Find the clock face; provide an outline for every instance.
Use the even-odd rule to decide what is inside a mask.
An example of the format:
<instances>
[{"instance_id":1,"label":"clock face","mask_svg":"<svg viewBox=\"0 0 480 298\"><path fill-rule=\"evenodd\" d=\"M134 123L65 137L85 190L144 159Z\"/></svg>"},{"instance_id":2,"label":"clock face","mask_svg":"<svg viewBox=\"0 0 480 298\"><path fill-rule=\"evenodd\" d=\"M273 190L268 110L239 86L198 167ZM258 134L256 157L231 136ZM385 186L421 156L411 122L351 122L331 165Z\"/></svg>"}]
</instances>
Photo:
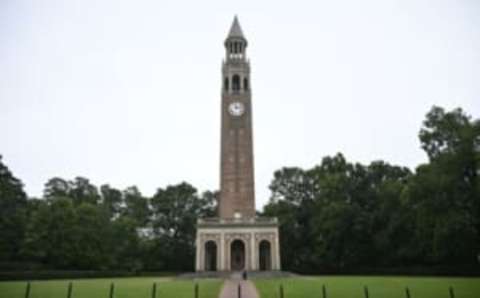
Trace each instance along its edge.
<instances>
[{"instance_id":1,"label":"clock face","mask_svg":"<svg viewBox=\"0 0 480 298\"><path fill-rule=\"evenodd\" d=\"M228 108L229 113L233 116L241 116L244 112L245 109L243 104L240 102L231 102Z\"/></svg>"}]
</instances>

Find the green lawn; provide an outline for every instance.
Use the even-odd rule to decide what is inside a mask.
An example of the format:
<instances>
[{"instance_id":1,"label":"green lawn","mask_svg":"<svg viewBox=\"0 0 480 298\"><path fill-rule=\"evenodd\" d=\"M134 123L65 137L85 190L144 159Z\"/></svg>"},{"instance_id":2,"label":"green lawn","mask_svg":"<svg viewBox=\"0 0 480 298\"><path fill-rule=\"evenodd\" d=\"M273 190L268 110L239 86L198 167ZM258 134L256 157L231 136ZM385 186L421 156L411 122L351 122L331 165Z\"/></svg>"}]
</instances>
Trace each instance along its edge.
<instances>
[{"instance_id":1,"label":"green lawn","mask_svg":"<svg viewBox=\"0 0 480 298\"><path fill-rule=\"evenodd\" d=\"M193 298L195 281L181 280L177 280L166 278L148 278L124 278L86 279L72 280L73 284L72 298L109 298L109 292L111 281L115 284L114 298L151 298L152 286L155 281L157 284L157 298ZM30 298L66 298L67 294L68 280L54 280L50 281L35 281L31 282L31 289ZM26 282L0 282L0 298L24 298L25 294ZM201 298L217 298L220 290L223 280L208 279L199 281L199 293Z\"/></svg>"},{"instance_id":2,"label":"green lawn","mask_svg":"<svg viewBox=\"0 0 480 298\"><path fill-rule=\"evenodd\" d=\"M368 287L370 298L406 298L405 287L410 289L411 298L449 298L449 286L453 286L456 298L480 298L480 278L408 277L326 277L303 277L287 279L262 279L254 280L261 298L279 298L279 285L283 284L285 298L322 298L322 285L325 284L328 298L364 298L364 286Z\"/></svg>"},{"instance_id":3,"label":"green lawn","mask_svg":"<svg viewBox=\"0 0 480 298\"><path fill-rule=\"evenodd\" d=\"M455 293L455 298L480 298L480 278L444 278L434 277L428 278L416 277L302 277L286 279L256 279L255 283L261 298L279 298L279 285L282 284L284 288L284 298L322 298L322 285L325 284L327 291L327 298L364 298L363 286L368 286L370 298L405 298L405 287L409 287L412 298L449 298L448 287L453 286ZM151 298L152 283L157 282L157 298L193 298L194 288L194 281L165 278L106 278L104 279L83 279L73 280L73 293L72 298L108 298L111 281L115 284L115 298ZM53 280L51 281L32 281L31 286L31 293L30 298L66 298L69 280ZM24 298L26 282L0 282L0 298ZM217 279L199 280L200 298L217 298L223 281Z\"/></svg>"}]
</instances>

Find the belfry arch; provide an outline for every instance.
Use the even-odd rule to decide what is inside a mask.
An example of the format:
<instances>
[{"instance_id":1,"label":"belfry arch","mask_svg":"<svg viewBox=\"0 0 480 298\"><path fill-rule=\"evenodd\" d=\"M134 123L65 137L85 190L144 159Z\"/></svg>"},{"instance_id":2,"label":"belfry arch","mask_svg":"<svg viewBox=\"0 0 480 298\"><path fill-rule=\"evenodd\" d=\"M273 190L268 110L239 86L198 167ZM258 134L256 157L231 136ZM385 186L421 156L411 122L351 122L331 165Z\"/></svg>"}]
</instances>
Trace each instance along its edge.
<instances>
[{"instance_id":1,"label":"belfry arch","mask_svg":"<svg viewBox=\"0 0 480 298\"><path fill-rule=\"evenodd\" d=\"M229 78L227 77L225 77L224 82L224 89L225 91L229 91Z\"/></svg>"},{"instance_id":2,"label":"belfry arch","mask_svg":"<svg viewBox=\"0 0 480 298\"><path fill-rule=\"evenodd\" d=\"M234 74L236 75L233 75L232 80L232 91L240 91L241 85L240 87L241 83L240 76L238 74Z\"/></svg>"},{"instance_id":3,"label":"belfry arch","mask_svg":"<svg viewBox=\"0 0 480 298\"><path fill-rule=\"evenodd\" d=\"M244 91L249 91L249 85L248 78L244 78L243 83L243 85Z\"/></svg>"}]
</instances>

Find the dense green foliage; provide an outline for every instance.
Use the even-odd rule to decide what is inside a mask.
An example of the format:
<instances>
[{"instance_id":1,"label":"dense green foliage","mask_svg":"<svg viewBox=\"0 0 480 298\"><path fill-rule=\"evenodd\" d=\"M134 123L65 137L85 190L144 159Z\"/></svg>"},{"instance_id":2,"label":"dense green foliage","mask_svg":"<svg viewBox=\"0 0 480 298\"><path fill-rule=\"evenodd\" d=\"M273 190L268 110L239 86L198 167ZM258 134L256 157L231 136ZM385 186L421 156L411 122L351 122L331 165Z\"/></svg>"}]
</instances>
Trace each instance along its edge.
<instances>
[{"instance_id":1,"label":"dense green foliage","mask_svg":"<svg viewBox=\"0 0 480 298\"><path fill-rule=\"evenodd\" d=\"M114 297L123 298L151 298L153 283L157 283L156 297L167 298L190 298L194 297L194 281L173 280L165 278L117 278L115 279L104 279L72 280L72 297L79 298L108 298L111 283L114 282ZM31 288L30 297L35 298L66 298L69 281L51 280L53 281L36 281L31 283ZM26 282L0 282L0 298L21 298L25 297ZM198 282L199 286L199 298L206 298L217 297L221 287L222 281L218 280L203 280Z\"/></svg>"},{"instance_id":2,"label":"dense green foliage","mask_svg":"<svg viewBox=\"0 0 480 298\"><path fill-rule=\"evenodd\" d=\"M136 187L129 187L124 192L103 184L99 189L86 178L78 177L71 181L56 177L46 182L43 199L27 199L20 181L14 177L4 164L0 162L0 177L1 187L0 200L2 216L0 218L0 270L34 269L85 270L117 270L138 271L142 270L165 271L178 271L193 270L195 224L197 217L212 216L215 212L215 193L207 192L200 195L194 187L186 183L160 188L152 198L144 197Z\"/></svg>"},{"instance_id":3,"label":"dense green foliage","mask_svg":"<svg viewBox=\"0 0 480 298\"><path fill-rule=\"evenodd\" d=\"M397 267L416 265L430 266L467 265L478 265L480 254L480 185L478 176L480 169L480 120L473 121L459 109L448 112L435 106L428 114L420 133L421 145L428 155L430 163L419 165L414 174L406 168L379 161L366 165L348 162L342 154L324 158L320 164L310 169L286 168L277 171L270 186L272 193L271 201L265 208L265 215L279 217L281 224L281 240L282 262L284 268L302 272L334 271L341 272L352 268Z\"/></svg>"},{"instance_id":4,"label":"dense green foliage","mask_svg":"<svg viewBox=\"0 0 480 298\"><path fill-rule=\"evenodd\" d=\"M285 168L276 171L271 185L272 197L263 214L278 217L280 222L282 264L284 269L302 272L348 271L352 269L421 266L478 266L480 250L480 185L479 181L480 147L480 121L471 119L459 109L448 112L435 106L427 115L420 133L421 146L429 157L428 163L419 165L414 172L405 167L391 165L383 161L375 161L368 165L350 162L341 154L324 158L320 164L309 169ZM194 258L195 222L198 217L214 216L217 193L208 191L201 194L190 184L182 183L161 188L151 197L146 197L134 186L119 190L109 185L95 186L86 178L78 177L70 181L59 177L51 178L45 185L43 198L27 198L20 180L16 179L0 158L0 271L31 269L156 271L180 271L193 270Z\"/></svg>"},{"instance_id":5,"label":"dense green foliage","mask_svg":"<svg viewBox=\"0 0 480 298\"><path fill-rule=\"evenodd\" d=\"M364 291L364 287L368 286L369 297L394 298L402 298L406 297L405 288L408 287L412 297L427 298L449 297L449 286L454 289L455 297L470 298L477 298L480 292L480 278L446 278L392 277L326 277L308 277L285 279L281 280L277 279L265 279L255 280L255 284L261 297L264 298L279 298L279 286L283 285L285 298L301 298L322 297L322 286L325 285L327 297L332 298L355 297L365 297Z\"/></svg>"},{"instance_id":6,"label":"dense green foliage","mask_svg":"<svg viewBox=\"0 0 480 298\"><path fill-rule=\"evenodd\" d=\"M27 198L20 180L14 177L10 170L3 164L0 155L0 261L3 260L18 259L25 233L26 213Z\"/></svg>"}]
</instances>

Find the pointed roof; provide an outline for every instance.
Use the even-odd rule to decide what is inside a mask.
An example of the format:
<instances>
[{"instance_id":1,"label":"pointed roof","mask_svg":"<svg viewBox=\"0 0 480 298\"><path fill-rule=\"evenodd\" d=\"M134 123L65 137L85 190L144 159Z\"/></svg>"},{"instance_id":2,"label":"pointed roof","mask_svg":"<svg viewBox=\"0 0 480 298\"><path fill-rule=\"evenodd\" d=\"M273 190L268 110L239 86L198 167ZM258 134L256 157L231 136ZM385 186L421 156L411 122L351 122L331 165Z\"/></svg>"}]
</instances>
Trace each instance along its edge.
<instances>
[{"instance_id":1,"label":"pointed roof","mask_svg":"<svg viewBox=\"0 0 480 298\"><path fill-rule=\"evenodd\" d=\"M241 38L245 39L240 25L238 19L237 15L235 15L234 19L232 24L228 35L227 38Z\"/></svg>"}]
</instances>

